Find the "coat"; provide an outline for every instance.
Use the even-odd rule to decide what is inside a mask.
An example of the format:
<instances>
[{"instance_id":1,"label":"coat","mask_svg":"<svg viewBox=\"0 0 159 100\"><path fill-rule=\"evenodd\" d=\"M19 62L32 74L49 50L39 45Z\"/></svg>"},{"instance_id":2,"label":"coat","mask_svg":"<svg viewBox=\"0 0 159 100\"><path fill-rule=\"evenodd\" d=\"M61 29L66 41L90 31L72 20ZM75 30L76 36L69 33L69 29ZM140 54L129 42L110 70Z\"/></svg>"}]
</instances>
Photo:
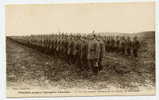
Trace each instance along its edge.
<instances>
[{"instance_id":1,"label":"coat","mask_svg":"<svg viewBox=\"0 0 159 100\"><path fill-rule=\"evenodd\" d=\"M99 59L100 57L100 42L95 39L91 40L88 42L88 51L87 58L88 60Z\"/></svg>"}]
</instances>

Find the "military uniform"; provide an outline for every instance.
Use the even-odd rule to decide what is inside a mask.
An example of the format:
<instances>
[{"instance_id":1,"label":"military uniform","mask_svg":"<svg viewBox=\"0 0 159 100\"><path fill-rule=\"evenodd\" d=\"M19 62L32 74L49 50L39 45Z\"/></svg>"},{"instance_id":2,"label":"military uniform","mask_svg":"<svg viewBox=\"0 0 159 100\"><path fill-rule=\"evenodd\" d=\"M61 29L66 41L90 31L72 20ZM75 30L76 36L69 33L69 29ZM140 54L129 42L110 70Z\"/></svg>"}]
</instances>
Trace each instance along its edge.
<instances>
[{"instance_id":1,"label":"military uniform","mask_svg":"<svg viewBox=\"0 0 159 100\"><path fill-rule=\"evenodd\" d=\"M136 57L138 57L138 51L140 47L140 42L139 42L137 37L135 36L133 40L132 47L133 51L132 49L133 53L133 55Z\"/></svg>"},{"instance_id":2,"label":"military uniform","mask_svg":"<svg viewBox=\"0 0 159 100\"><path fill-rule=\"evenodd\" d=\"M125 51L126 51L125 46L126 48L126 42L125 37L122 37L121 44L121 53L122 55L126 54Z\"/></svg>"},{"instance_id":3,"label":"military uniform","mask_svg":"<svg viewBox=\"0 0 159 100\"><path fill-rule=\"evenodd\" d=\"M115 52L118 53L119 53L120 50L119 49L120 41L118 36L117 35L115 42Z\"/></svg>"},{"instance_id":4,"label":"military uniform","mask_svg":"<svg viewBox=\"0 0 159 100\"><path fill-rule=\"evenodd\" d=\"M85 67L87 70L88 68L87 55L88 54L87 49L88 49L88 45L87 40L83 39L85 40L82 40L81 47L81 57L80 55L81 61L81 65Z\"/></svg>"},{"instance_id":5,"label":"military uniform","mask_svg":"<svg viewBox=\"0 0 159 100\"><path fill-rule=\"evenodd\" d=\"M131 55L131 43L129 35L126 40L126 55Z\"/></svg>"},{"instance_id":6,"label":"military uniform","mask_svg":"<svg viewBox=\"0 0 159 100\"><path fill-rule=\"evenodd\" d=\"M88 42L88 55L87 56L89 68L91 68L94 73L97 74L98 73L98 69L99 65L98 66L99 63L98 62L100 55L100 44L95 38L89 41Z\"/></svg>"},{"instance_id":7,"label":"military uniform","mask_svg":"<svg viewBox=\"0 0 159 100\"><path fill-rule=\"evenodd\" d=\"M105 49L106 51L104 44L104 42L103 41L99 39L100 46L99 50L100 49L99 53L100 51L99 61L98 59L99 70L102 70L103 69L103 65L102 61L104 57L105 53Z\"/></svg>"},{"instance_id":8,"label":"military uniform","mask_svg":"<svg viewBox=\"0 0 159 100\"><path fill-rule=\"evenodd\" d=\"M108 37L107 42L107 47L106 45L107 52L110 52L111 50L111 44L110 37Z\"/></svg>"}]
</instances>

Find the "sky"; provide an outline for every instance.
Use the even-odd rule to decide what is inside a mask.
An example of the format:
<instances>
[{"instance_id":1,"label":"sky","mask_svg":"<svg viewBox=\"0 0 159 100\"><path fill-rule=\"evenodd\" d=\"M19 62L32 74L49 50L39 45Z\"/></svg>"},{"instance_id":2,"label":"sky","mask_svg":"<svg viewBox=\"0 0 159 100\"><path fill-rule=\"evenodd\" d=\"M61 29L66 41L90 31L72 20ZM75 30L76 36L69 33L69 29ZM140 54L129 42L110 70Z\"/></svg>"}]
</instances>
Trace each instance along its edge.
<instances>
[{"instance_id":1,"label":"sky","mask_svg":"<svg viewBox=\"0 0 159 100\"><path fill-rule=\"evenodd\" d=\"M130 3L95 3L67 4L26 4L6 5L5 10L5 26L6 34L9 35L20 35L41 34L48 34L58 32L71 32L76 33L78 32L89 33L95 30L95 32L111 32L128 33L146 31L154 31L155 29L155 4L152 2L134 2Z\"/></svg>"}]
</instances>

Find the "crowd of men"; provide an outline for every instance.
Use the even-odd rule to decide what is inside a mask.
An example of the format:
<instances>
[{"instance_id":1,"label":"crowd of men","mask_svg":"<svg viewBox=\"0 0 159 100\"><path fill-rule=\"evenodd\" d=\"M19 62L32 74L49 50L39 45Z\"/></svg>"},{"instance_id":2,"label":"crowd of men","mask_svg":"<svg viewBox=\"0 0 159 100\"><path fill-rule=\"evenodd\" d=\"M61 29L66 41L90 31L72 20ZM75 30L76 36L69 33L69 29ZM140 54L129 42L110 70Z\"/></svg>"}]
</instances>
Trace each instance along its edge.
<instances>
[{"instance_id":1,"label":"crowd of men","mask_svg":"<svg viewBox=\"0 0 159 100\"><path fill-rule=\"evenodd\" d=\"M102 61L105 55L106 55L109 53L115 53L119 55L125 56L138 57L138 53L140 46L140 41L139 41L137 36L132 37L128 36L105 36L97 35L94 33L86 35L82 35L76 34L77 35L67 34L62 34L42 35L36 35L26 36L22 38L18 38L17 41L18 42L28 46L32 48L38 49L40 51L51 54L55 57L57 57L65 61L69 64L76 64L82 70L89 70L93 71L94 74L98 74L99 71L102 70L103 66Z\"/></svg>"}]
</instances>

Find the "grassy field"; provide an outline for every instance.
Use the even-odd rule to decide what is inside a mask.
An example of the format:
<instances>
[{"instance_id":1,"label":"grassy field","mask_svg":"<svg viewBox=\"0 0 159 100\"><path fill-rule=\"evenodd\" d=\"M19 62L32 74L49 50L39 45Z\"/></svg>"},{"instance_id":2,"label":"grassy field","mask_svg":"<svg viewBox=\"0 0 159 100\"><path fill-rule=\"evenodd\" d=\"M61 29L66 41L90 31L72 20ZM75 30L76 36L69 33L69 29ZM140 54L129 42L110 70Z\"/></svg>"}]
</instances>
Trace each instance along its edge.
<instances>
[{"instance_id":1,"label":"grassy field","mask_svg":"<svg viewBox=\"0 0 159 100\"><path fill-rule=\"evenodd\" d=\"M30 87L37 88L45 89L49 88L68 89L78 88L81 89L105 90L128 89L136 89L147 88L147 89L156 87L155 86L155 49L154 32L147 32L143 33L138 34L144 42L143 43L141 48L139 52L139 57L137 58L133 58L120 55L112 54L106 54L105 58L104 59L104 69L96 76L91 73L91 71L82 71L79 69L74 65L70 65L65 62L66 61L61 61L60 59L44 54L33 49L17 43L11 40L7 39L6 43L7 67L7 88L15 87L19 87L30 88ZM46 68L49 66L53 67L52 68L52 76L54 76L50 79L47 79L45 73ZM120 73L116 71L120 69L120 68L124 68L124 67L129 69L129 72L125 73Z\"/></svg>"}]
</instances>

